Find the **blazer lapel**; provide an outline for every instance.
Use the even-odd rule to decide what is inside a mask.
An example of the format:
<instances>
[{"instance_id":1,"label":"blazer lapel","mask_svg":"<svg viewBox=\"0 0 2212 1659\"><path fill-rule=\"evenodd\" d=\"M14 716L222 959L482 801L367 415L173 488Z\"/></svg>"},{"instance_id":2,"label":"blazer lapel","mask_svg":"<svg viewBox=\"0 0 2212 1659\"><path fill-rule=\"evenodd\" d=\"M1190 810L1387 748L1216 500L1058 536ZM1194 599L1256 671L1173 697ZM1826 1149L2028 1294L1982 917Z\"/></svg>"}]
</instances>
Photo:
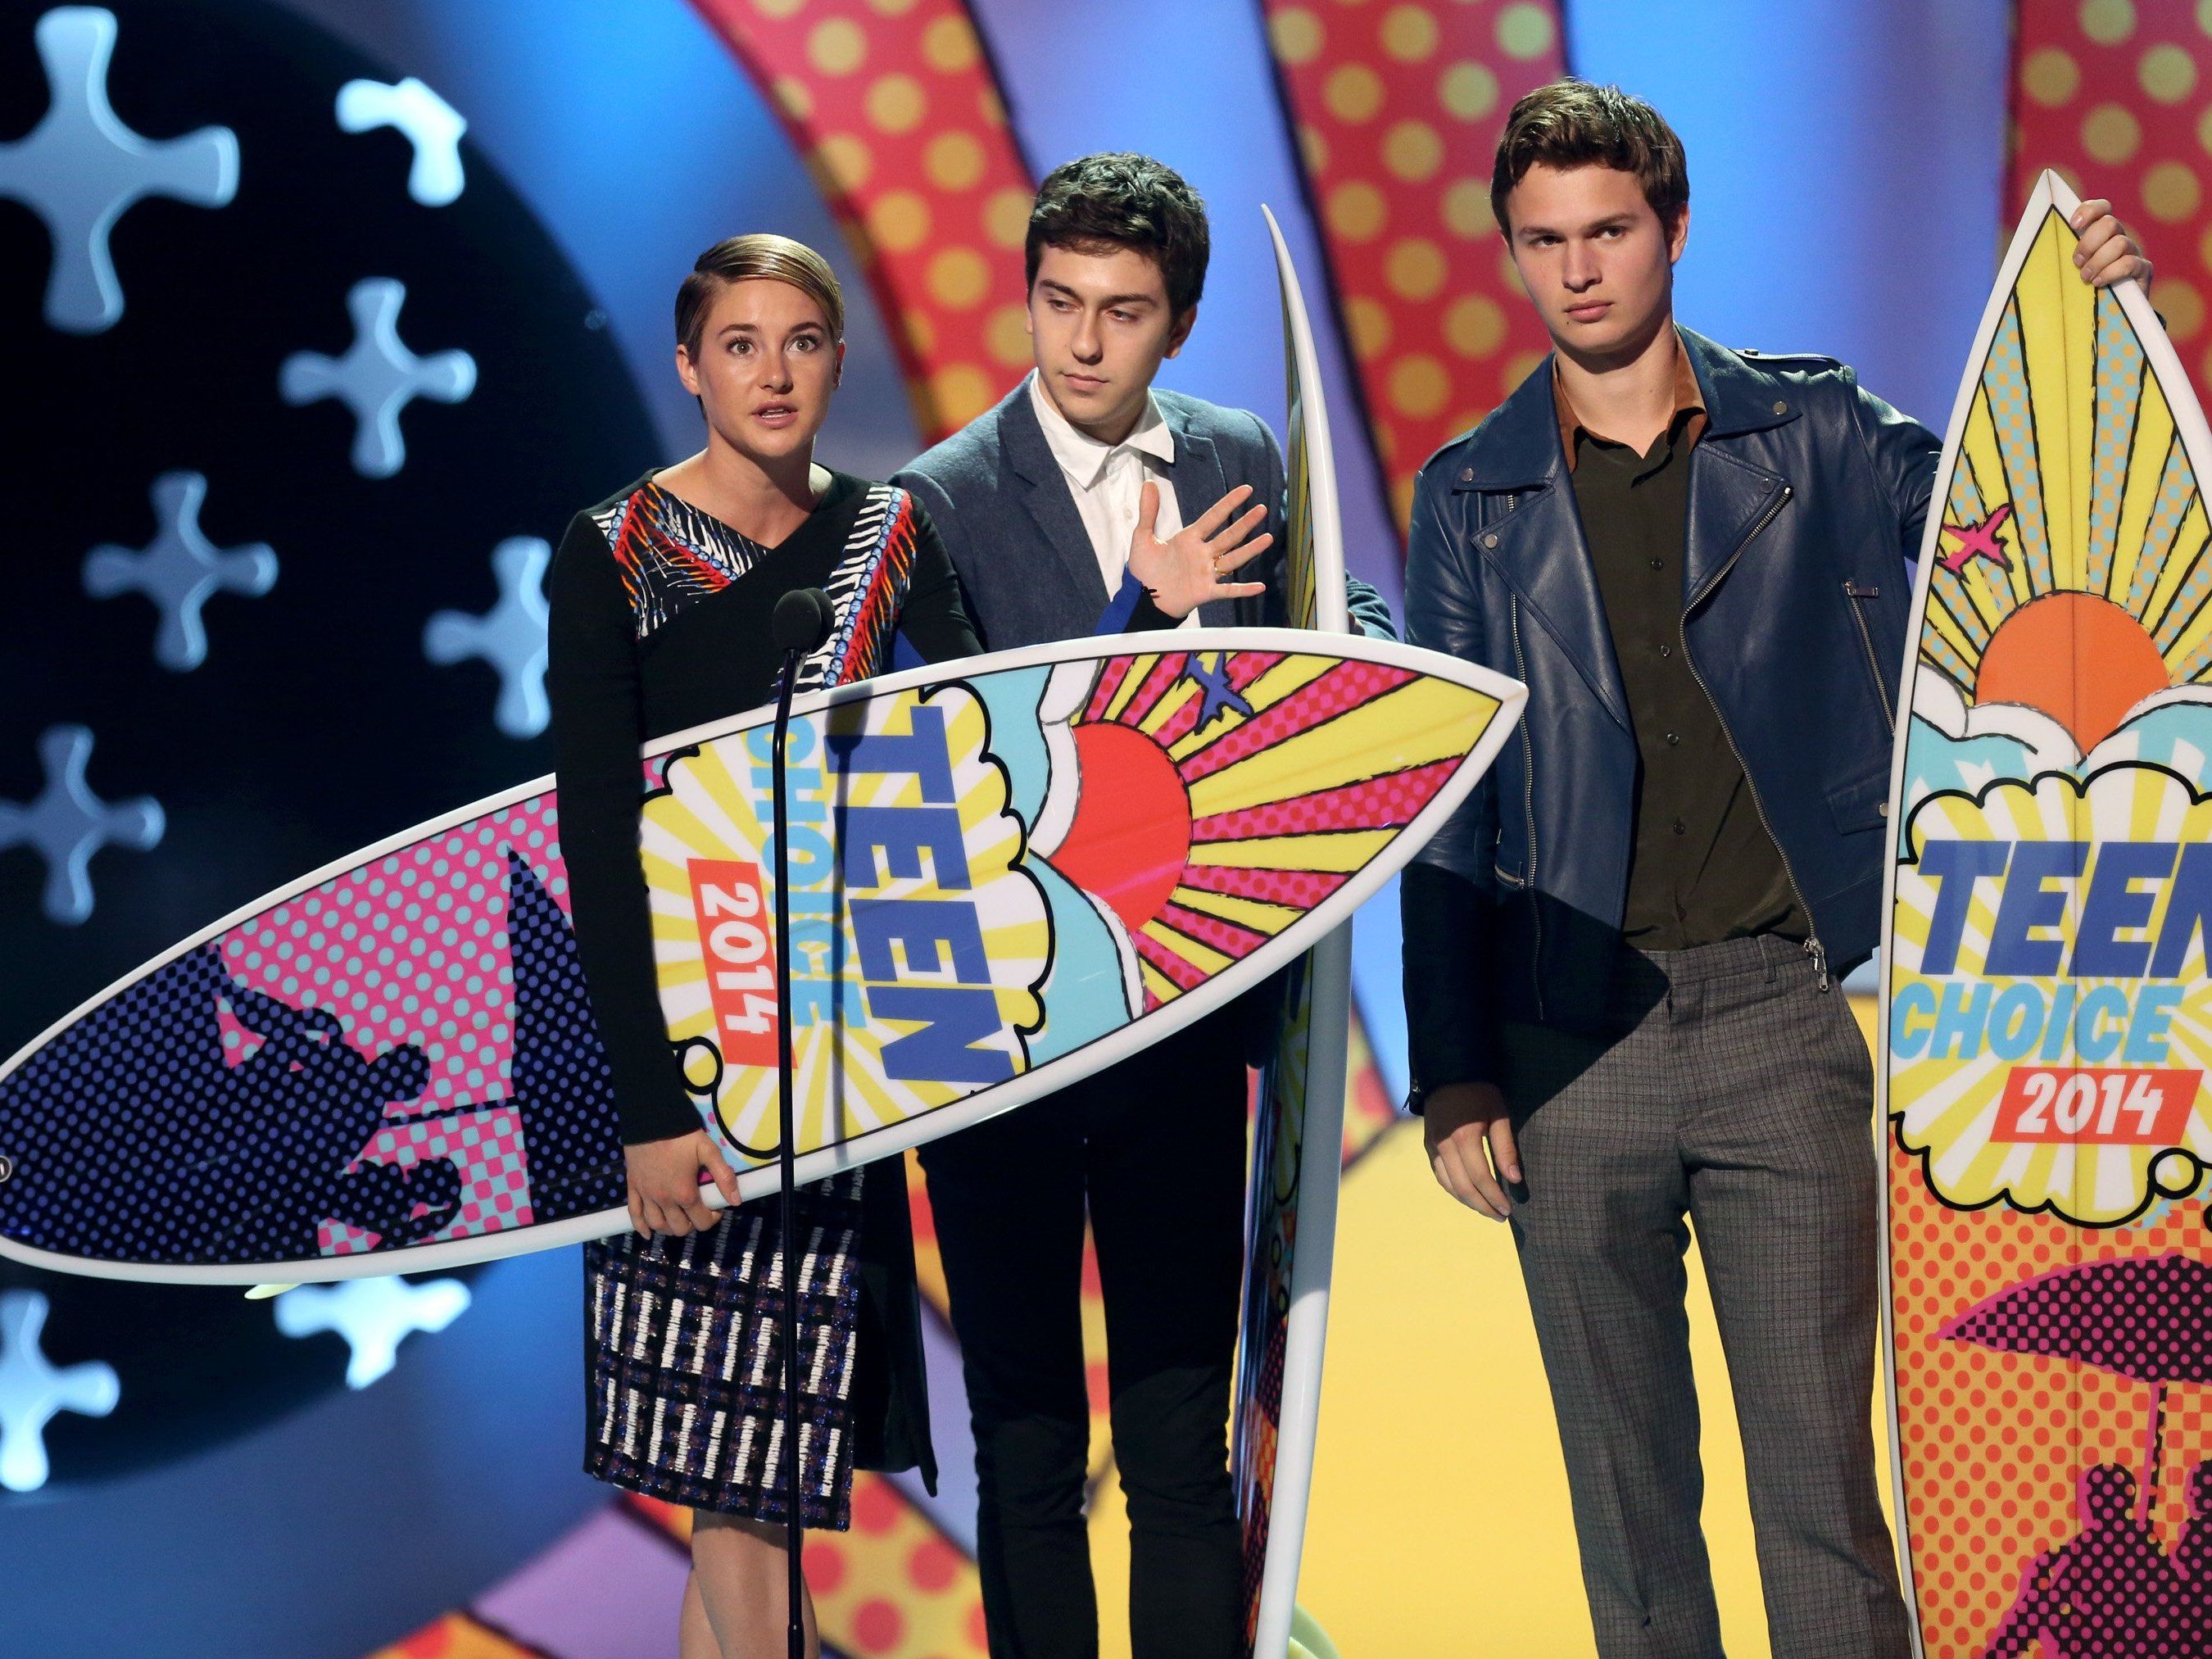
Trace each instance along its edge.
<instances>
[{"instance_id":1,"label":"blazer lapel","mask_svg":"<svg viewBox=\"0 0 2212 1659\"><path fill-rule=\"evenodd\" d=\"M1087 532L1078 510L1070 484L1047 443L1025 380L1001 405L1000 428L1001 446L1010 470L1024 483L1021 498L1051 555L1053 571L1067 587L1070 612L1080 610L1086 619L1074 632L1085 634L1109 600ZM1046 574L1035 570L1006 574L1009 580L1044 580Z\"/></svg>"}]
</instances>

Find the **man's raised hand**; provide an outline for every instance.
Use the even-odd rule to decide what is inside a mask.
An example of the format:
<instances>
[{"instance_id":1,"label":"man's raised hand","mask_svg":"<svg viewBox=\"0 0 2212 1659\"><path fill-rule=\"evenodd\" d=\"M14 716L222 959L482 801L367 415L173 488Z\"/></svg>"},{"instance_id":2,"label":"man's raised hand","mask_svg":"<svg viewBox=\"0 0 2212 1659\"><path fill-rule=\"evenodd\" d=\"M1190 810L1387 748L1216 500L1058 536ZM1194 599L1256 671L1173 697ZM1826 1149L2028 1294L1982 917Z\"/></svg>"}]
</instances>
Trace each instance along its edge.
<instances>
[{"instance_id":1,"label":"man's raised hand","mask_svg":"<svg viewBox=\"0 0 2212 1659\"><path fill-rule=\"evenodd\" d=\"M1193 523L1164 543L1154 535L1159 501L1158 484L1145 483L1127 562L1129 571L1148 592L1157 610L1179 620L1206 602L1261 593L1266 585L1254 581L1234 582L1223 580L1267 549L1273 540L1271 533L1244 539L1266 518L1266 505L1255 505L1231 522L1231 515L1253 492L1249 485L1237 487Z\"/></svg>"}]
</instances>

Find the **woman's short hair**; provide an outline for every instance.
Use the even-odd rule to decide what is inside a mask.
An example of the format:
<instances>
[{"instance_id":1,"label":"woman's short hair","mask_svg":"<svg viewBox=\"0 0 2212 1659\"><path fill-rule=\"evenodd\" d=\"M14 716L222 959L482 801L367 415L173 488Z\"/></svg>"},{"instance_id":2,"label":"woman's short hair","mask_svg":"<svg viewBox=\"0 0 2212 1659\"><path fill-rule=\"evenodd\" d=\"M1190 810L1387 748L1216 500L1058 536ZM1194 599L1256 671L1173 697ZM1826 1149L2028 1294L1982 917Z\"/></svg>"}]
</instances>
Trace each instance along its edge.
<instances>
[{"instance_id":1,"label":"woman's short hair","mask_svg":"<svg viewBox=\"0 0 2212 1659\"><path fill-rule=\"evenodd\" d=\"M1595 165L1635 174L1648 204L1670 232L1690 197L1684 146L1674 130L1651 105L1613 86L1594 84L1569 76L1534 89L1513 105L1496 151L1491 191L1492 210L1501 228L1510 234L1505 200L1532 167L1541 164L1563 171Z\"/></svg>"},{"instance_id":2,"label":"woman's short hair","mask_svg":"<svg viewBox=\"0 0 2212 1659\"><path fill-rule=\"evenodd\" d=\"M813 300L823 313L833 341L843 339L844 313L841 286L830 264L812 248L791 238L771 233L755 233L726 238L701 254L679 289L674 312L676 337L689 357L696 357L708 310L715 296L726 284L750 280L771 280L789 283Z\"/></svg>"}]
</instances>

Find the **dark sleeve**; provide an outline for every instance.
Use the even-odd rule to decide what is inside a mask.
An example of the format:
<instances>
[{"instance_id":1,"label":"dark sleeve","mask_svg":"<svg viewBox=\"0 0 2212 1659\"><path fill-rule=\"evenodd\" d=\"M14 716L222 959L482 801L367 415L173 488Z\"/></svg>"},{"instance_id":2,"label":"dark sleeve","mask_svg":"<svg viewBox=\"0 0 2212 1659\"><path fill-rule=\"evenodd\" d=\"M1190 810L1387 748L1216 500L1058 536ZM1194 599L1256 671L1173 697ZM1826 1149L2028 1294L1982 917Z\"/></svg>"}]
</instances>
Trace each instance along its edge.
<instances>
[{"instance_id":1,"label":"dark sleeve","mask_svg":"<svg viewBox=\"0 0 2212 1659\"><path fill-rule=\"evenodd\" d=\"M1120 589L1109 601L1091 629L1092 637L1177 629L1183 619L1169 617L1155 605L1150 591L1125 569Z\"/></svg>"},{"instance_id":2,"label":"dark sleeve","mask_svg":"<svg viewBox=\"0 0 2212 1659\"><path fill-rule=\"evenodd\" d=\"M638 850L644 717L631 611L605 537L591 519L580 514L571 524L553 561L548 581L550 655L547 684L555 744L561 842L566 862L574 928L594 1014L611 1066L625 1145L680 1136L699 1128L702 1120L684 1088L659 1006L647 888Z\"/></svg>"},{"instance_id":3,"label":"dark sleeve","mask_svg":"<svg viewBox=\"0 0 2212 1659\"><path fill-rule=\"evenodd\" d=\"M1256 493L1260 501L1268 507L1268 516L1260 529L1273 537L1270 545L1261 556L1237 573L1239 579L1264 582L1266 591L1255 598L1263 624L1279 626L1289 624L1287 578L1288 528L1287 507L1287 471L1283 453L1272 428L1256 415L1246 410L1258 434L1265 459L1264 476Z\"/></svg>"},{"instance_id":4,"label":"dark sleeve","mask_svg":"<svg viewBox=\"0 0 2212 1659\"><path fill-rule=\"evenodd\" d=\"M1856 384L1856 376L1850 376L1849 387L1854 420L1878 480L1894 513L1900 552L1906 561L1917 561L1921 549L1925 519L1942 445L1936 434Z\"/></svg>"},{"instance_id":5,"label":"dark sleeve","mask_svg":"<svg viewBox=\"0 0 2212 1659\"><path fill-rule=\"evenodd\" d=\"M1426 1092L1449 1084L1498 1081L1497 1021L1489 976L1497 889L1492 864L1497 837L1495 781L1487 773L1438 832L1413 858L1401 878L1404 993L1410 1045L1411 1109L1419 1111ZM1436 483L1425 471L1417 482L1405 586L1408 642L1480 664L1484 633L1479 599L1462 552L1446 527Z\"/></svg>"},{"instance_id":6,"label":"dark sleeve","mask_svg":"<svg viewBox=\"0 0 2212 1659\"><path fill-rule=\"evenodd\" d=\"M934 663L982 654L982 648L964 603L957 574L944 541L917 499L913 505L917 544L908 590L900 613L899 631L925 661Z\"/></svg>"},{"instance_id":7,"label":"dark sleeve","mask_svg":"<svg viewBox=\"0 0 2212 1659\"><path fill-rule=\"evenodd\" d=\"M1395 641L1399 636L1388 605L1379 591L1363 580L1347 574L1345 580L1348 616L1355 629L1369 637Z\"/></svg>"}]
</instances>

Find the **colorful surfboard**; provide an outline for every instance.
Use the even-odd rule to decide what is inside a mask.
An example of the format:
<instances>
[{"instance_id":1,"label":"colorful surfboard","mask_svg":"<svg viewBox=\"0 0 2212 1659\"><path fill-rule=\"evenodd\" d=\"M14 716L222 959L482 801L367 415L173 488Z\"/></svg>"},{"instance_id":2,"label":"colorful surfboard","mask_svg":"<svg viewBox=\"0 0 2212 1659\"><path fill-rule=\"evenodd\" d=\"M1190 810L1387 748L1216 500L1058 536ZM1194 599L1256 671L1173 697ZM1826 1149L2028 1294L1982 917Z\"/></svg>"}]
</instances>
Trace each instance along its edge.
<instances>
[{"instance_id":1,"label":"colorful surfboard","mask_svg":"<svg viewBox=\"0 0 2212 1659\"><path fill-rule=\"evenodd\" d=\"M2204 957L2212 887L2212 538L2203 490L2212 472L2212 437L2166 334L2136 285L2093 290L2073 267L2072 191L2047 172L2029 202L1978 332L1943 452L1918 570L1903 738L1896 758L1881 1047L1887 1150L1888 1355L1900 1523L1909 1588L1927 1654L2167 1654L2206 1652L2212 1589L2212 1237L2208 1232L2212 997Z\"/></svg>"},{"instance_id":2,"label":"colorful surfboard","mask_svg":"<svg viewBox=\"0 0 2212 1659\"><path fill-rule=\"evenodd\" d=\"M1271 629L1069 641L915 672L799 698L790 747L793 1029L801 1181L892 1153L1061 1086L1192 1021L1297 958L1407 860L1487 765L1520 707L1518 685L1407 647ZM605 1234L626 1224L617 1117L568 921L557 799L544 779L375 846L220 921L93 1000L0 1067L0 1253L54 1268L150 1279L286 1282L451 1266ZM653 905L664 1011L704 1122L720 1135L747 1197L775 1187L775 1006L770 915L767 709L661 742L647 758L640 842Z\"/></svg>"},{"instance_id":3,"label":"colorful surfboard","mask_svg":"<svg viewBox=\"0 0 2212 1659\"><path fill-rule=\"evenodd\" d=\"M1231 1459L1243 1530L1247 1638L1254 1655L1282 1656L1291 1640L1317 1425L1339 1185L1351 983L1350 923L1325 937L1292 970L1278 1045L1260 1080L1247 1208L1249 1248ZM1275 254L1283 312L1290 434L1285 575L1289 615L1298 626L1340 635L1351 631L1333 453L1311 327L1290 253L1272 212L1263 207Z\"/></svg>"}]
</instances>

